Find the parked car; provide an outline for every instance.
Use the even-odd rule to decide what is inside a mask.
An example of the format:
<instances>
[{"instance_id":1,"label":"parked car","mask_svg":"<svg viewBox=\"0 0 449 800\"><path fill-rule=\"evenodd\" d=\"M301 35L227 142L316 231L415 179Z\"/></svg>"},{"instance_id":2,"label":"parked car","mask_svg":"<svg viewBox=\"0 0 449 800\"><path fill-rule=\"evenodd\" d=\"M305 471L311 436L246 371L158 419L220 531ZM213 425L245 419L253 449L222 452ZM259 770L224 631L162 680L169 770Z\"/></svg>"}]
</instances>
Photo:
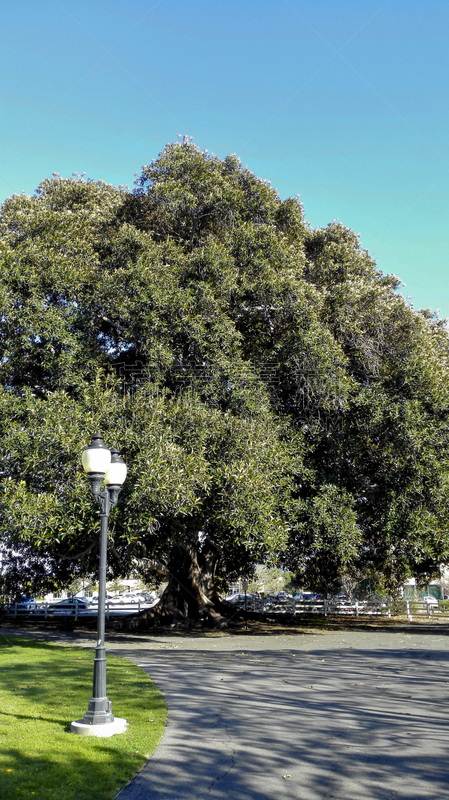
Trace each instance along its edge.
<instances>
[{"instance_id":1,"label":"parked car","mask_svg":"<svg viewBox=\"0 0 449 800\"><path fill-rule=\"evenodd\" d=\"M90 601L85 601L90 605L98 605L98 601L99 599L98 595L88 600ZM114 601L115 597L109 594L105 594L105 601L106 603L110 603Z\"/></svg>"},{"instance_id":2,"label":"parked car","mask_svg":"<svg viewBox=\"0 0 449 800\"><path fill-rule=\"evenodd\" d=\"M342 593L333 596L329 599L331 604L339 606L351 605L355 602L353 598L349 598L346 594Z\"/></svg>"},{"instance_id":3,"label":"parked car","mask_svg":"<svg viewBox=\"0 0 449 800\"><path fill-rule=\"evenodd\" d=\"M72 598L63 600L57 603L52 603L48 606L48 610L54 615L75 615L76 612L84 612L88 610L88 604L86 600L78 598Z\"/></svg>"},{"instance_id":4,"label":"parked car","mask_svg":"<svg viewBox=\"0 0 449 800\"><path fill-rule=\"evenodd\" d=\"M122 595L114 596L116 597L111 598L111 602L117 604L136 604L140 602L143 603L147 602L145 595L138 593L129 592Z\"/></svg>"},{"instance_id":5,"label":"parked car","mask_svg":"<svg viewBox=\"0 0 449 800\"><path fill-rule=\"evenodd\" d=\"M438 607L439 603L439 602L434 596L430 595L425 596L420 599L425 602L429 605Z\"/></svg>"},{"instance_id":6,"label":"parked car","mask_svg":"<svg viewBox=\"0 0 449 800\"><path fill-rule=\"evenodd\" d=\"M277 599L276 595L266 595L264 598L264 608L267 610L277 605Z\"/></svg>"},{"instance_id":7,"label":"parked car","mask_svg":"<svg viewBox=\"0 0 449 800\"><path fill-rule=\"evenodd\" d=\"M8 606L8 611L16 611L20 613L24 613L31 612L36 606L36 601L34 598L30 598L23 595L22 597L14 602Z\"/></svg>"},{"instance_id":8,"label":"parked car","mask_svg":"<svg viewBox=\"0 0 449 800\"><path fill-rule=\"evenodd\" d=\"M152 591L148 593L144 593L143 596L145 600L145 602L154 604L155 603L159 600L159 598L155 591Z\"/></svg>"}]
</instances>

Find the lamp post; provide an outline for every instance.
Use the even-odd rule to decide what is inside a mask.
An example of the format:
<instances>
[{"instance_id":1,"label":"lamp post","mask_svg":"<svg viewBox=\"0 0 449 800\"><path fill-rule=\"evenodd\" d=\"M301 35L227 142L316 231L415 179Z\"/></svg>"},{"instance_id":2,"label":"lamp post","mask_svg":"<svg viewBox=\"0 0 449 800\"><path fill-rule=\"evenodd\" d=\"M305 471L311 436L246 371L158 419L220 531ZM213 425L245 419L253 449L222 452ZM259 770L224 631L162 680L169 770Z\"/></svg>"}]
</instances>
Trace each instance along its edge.
<instances>
[{"instance_id":1,"label":"lamp post","mask_svg":"<svg viewBox=\"0 0 449 800\"><path fill-rule=\"evenodd\" d=\"M126 477L127 467L115 448L110 451L104 443L100 434L92 436L92 442L83 452L82 461L84 469L90 479L92 496L100 502L100 546L99 569L99 591L97 629L97 644L94 662L93 693L83 719L71 723L71 730L77 733L102 737L108 737L126 730L126 720L115 718L112 712L112 705L106 694L105 615L107 544L108 523L110 511L116 506L119 494ZM104 481L106 487L101 491L101 486Z\"/></svg>"}]
</instances>

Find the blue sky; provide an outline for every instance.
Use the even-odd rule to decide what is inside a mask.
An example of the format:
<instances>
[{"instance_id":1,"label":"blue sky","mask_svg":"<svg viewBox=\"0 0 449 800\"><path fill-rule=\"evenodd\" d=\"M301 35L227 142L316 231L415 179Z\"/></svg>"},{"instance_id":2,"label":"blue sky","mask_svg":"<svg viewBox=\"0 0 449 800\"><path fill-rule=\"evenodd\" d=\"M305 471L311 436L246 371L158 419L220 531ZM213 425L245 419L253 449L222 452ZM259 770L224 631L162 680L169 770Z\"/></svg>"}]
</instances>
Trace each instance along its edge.
<instances>
[{"instance_id":1,"label":"blue sky","mask_svg":"<svg viewBox=\"0 0 449 800\"><path fill-rule=\"evenodd\" d=\"M449 192L448 81L449 4L440 0L361 0L357 2L313 0L126 0L2 0L1 11L2 44L0 58L3 79L0 130L0 199L22 191L32 194L42 179L56 172L69 177L74 171L113 183L133 185L135 174L179 134L191 135L198 146L222 156L235 152L257 176L270 180L282 197L300 194L308 221L315 228L337 219L356 231L382 271L396 273L405 284L402 290L416 308L429 307L449 318L448 241Z\"/></svg>"}]
</instances>

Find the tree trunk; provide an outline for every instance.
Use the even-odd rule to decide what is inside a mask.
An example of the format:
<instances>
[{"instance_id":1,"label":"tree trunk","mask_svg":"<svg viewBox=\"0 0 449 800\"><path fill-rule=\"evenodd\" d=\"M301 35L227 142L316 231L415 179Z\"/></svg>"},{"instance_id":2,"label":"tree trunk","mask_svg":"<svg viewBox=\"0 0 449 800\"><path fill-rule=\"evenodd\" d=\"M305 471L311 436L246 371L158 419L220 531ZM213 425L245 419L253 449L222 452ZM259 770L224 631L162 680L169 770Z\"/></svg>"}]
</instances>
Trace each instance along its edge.
<instances>
[{"instance_id":1,"label":"tree trunk","mask_svg":"<svg viewBox=\"0 0 449 800\"><path fill-rule=\"evenodd\" d=\"M215 570L218 558L215 549L206 542L199 548L197 542L173 546L167 568L168 584L162 595L159 604L152 609L145 611L129 622L130 627L147 627L153 625L169 625L192 626L197 624L213 627L223 627L228 623L222 612L227 611L215 588Z\"/></svg>"}]
</instances>

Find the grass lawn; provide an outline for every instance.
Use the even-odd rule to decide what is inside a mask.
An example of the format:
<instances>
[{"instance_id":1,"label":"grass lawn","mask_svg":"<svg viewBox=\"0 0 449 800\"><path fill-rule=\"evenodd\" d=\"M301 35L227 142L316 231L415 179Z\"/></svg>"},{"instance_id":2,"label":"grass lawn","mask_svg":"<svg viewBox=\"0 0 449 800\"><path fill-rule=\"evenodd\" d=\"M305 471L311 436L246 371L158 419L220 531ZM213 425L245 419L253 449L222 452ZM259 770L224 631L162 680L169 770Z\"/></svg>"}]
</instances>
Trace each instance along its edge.
<instances>
[{"instance_id":1,"label":"grass lawn","mask_svg":"<svg viewBox=\"0 0 449 800\"><path fill-rule=\"evenodd\" d=\"M111 800L141 767L155 748L163 732L167 715L164 699L147 675L128 660L107 655L107 690L115 716L128 720L127 732L105 739L77 735L69 731L70 722L82 718L92 692L94 651L51 644L36 640L0 635L0 800Z\"/></svg>"}]
</instances>

